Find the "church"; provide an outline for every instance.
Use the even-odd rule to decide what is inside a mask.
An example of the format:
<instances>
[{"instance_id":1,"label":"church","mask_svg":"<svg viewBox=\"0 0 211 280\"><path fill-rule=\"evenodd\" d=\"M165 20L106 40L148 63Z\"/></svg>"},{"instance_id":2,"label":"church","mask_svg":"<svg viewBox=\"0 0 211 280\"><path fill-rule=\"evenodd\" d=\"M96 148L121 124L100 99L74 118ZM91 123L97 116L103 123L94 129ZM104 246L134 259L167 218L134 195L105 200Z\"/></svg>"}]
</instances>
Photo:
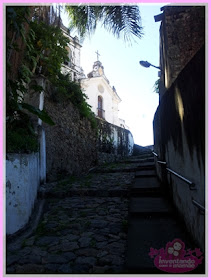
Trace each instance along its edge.
<instances>
[{"instance_id":1,"label":"church","mask_svg":"<svg viewBox=\"0 0 211 280\"><path fill-rule=\"evenodd\" d=\"M117 93L115 87L110 85L109 81L105 75L103 65L98 59L93 65L93 69L87 76L87 78L81 80L81 86L88 98L87 102L92 106L92 111L95 113L96 117L103 119L110 123L124 128L128 128L123 120L118 117L118 110L119 112L118 106L121 101L121 99Z\"/></svg>"},{"instance_id":2,"label":"church","mask_svg":"<svg viewBox=\"0 0 211 280\"><path fill-rule=\"evenodd\" d=\"M81 66L80 58L81 45L76 35L74 38L69 34L69 29L62 25L63 34L69 38L69 42L67 47L68 55L69 60L64 63L62 67L62 73L69 74L72 81L80 82L82 89L88 98L87 102L90 106L96 117L104 120L114 125L127 129L130 129L125 123L125 121L119 118L118 115L119 108L118 107L121 100L114 86L111 86L108 79L105 75L104 68L102 64L99 60L99 55L97 51L97 60L98 61L94 62L92 71L86 77Z\"/></svg>"},{"instance_id":3,"label":"church","mask_svg":"<svg viewBox=\"0 0 211 280\"><path fill-rule=\"evenodd\" d=\"M73 37L70 34L70 30L66 27L63 25L62 24L61 28L63 32L63 35L66 36L69 40L68 44L66 48L66 49L68 53L68 60L62 65L62 69L61 70L63 74L69 74L72 81L79 82L81 79L86 77L81 66L80 59L80 55L81 47L82 47L77 36Z\"/></svg>"}]
</instances>

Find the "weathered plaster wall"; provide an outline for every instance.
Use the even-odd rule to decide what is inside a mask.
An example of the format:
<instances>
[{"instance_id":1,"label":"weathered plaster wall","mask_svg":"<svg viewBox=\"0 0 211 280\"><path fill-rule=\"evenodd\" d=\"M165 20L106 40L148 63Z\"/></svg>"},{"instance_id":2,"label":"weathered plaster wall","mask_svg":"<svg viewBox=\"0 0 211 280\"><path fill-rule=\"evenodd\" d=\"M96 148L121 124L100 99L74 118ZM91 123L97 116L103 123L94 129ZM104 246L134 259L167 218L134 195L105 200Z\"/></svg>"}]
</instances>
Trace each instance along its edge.
<instances>
[{"instance_id":1,"label":"weathered plaster wall","mask_svg":"<svg viewBox=\"0 0 211 280\"><path fill-rule=\"evenodd\" d=\"M197 190L190 190L188 185L173 175L168 175L162 167L157 164L157 168L158 174L162 181L167 180L173 200L179 212L185 220L187 227L198 244L204 249L204 242L205 224L204 217L192 202L193 199L205 207L205 55L205 50L203 46L194 57L186 66L169 89L164 95L161 101L154 118L154 150L159 156L160 160L166 161L168 167L193 182L196 186Z\"/></svg>"},{"instance_id":2,"label":"weathered plaster wall","mask_svg":"<svg viewBox=\"0 0 211 280\"><path fill-rule=\"evenodd\" d=\"M6 167L6 234L12 234L16 232L26 225L28 221L32 211L37 195L37 190L40 184L40 176L39 155L40 154L36 153L31 154L7 154Z\"/></svg>"}]
</instances>

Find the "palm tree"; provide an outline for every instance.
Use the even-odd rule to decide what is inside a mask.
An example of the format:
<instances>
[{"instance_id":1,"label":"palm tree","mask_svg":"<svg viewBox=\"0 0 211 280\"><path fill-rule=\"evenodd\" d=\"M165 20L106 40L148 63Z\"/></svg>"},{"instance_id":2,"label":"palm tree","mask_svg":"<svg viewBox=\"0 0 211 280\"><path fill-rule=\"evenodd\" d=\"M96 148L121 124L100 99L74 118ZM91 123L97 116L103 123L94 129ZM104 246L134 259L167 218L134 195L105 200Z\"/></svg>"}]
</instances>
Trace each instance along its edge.
<instances>
[{"instance_id":1,"label":"palm tree","mask_svg":"<svg viewBox=\"0 0 211 280\"><path fill-rule=\"evenodd\" d=\"M96 29L98 23L101 23L102 25L107 31L112 32L115 37L120 38L122 34L125 41L131 42L131 34L138 38L142 38L143 33L142 32L143 30L141 22L141 17L138 5L118 5L120 6L108 5L104 6L100 5L99 6L87 5L72 6L66 5L65 9L68 15L70 22L70 29L76 29L82 39L88 35L92 35Z\"/></svg>"}]
</instances>

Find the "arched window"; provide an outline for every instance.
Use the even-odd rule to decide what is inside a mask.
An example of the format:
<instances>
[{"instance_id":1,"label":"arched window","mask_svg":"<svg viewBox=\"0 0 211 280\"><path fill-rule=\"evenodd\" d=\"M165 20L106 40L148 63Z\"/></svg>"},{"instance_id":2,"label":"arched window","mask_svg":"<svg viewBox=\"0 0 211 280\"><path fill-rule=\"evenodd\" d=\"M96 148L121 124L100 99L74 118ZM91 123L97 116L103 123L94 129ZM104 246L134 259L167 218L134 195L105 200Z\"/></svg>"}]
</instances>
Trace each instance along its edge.
<instances>
[{"instance_id":1,"label":"arched window","mask_svg":"<svg viewBox=\"0 0 211 280\"><path fill-rule=\"evenodd\" d=\"M68 47L65 47L68 52L68 60L63 63L69 67L71 67L72 62L71 64L72 60L72 53L71 49L67 46Z\"/></svg>"},{"instance_id":2,"label":"arched window","mask_svg":"<svg viewBox=\"0 0 211 280\"><path fill-rule=\"evenodd\" d=\"M98 96L98 117L103 118L104 118L103 102L103 98L100 96Z\"/></svg>"}]
</instances>

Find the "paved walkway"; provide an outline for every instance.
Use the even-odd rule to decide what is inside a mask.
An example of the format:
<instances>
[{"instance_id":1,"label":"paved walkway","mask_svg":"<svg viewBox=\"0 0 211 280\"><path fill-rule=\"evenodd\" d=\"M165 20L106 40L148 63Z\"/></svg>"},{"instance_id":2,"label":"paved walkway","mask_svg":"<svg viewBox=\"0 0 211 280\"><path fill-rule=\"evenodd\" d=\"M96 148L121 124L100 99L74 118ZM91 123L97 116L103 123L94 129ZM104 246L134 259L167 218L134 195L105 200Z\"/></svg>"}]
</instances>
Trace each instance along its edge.
<instances>
[{"instance_id":1,"label":"paved walkway","mask_svg":"<svg viewBox=\"0 0 211 280\"><path fill-rule=\"evenodd\" d=\"M129 169L127 163L113 164L114 163L98 168L86 176L79 178L70 177L58 182L45 185L40 190L39 196L46 200L44 214L39 224L34 233L27 237L21 236L13 242L7 242L7 273L13 274L105 274L125 273L125 258L127 238L128 214L128 194L134 179L135 173ZM133 164L133 170L137 164Z\"/></svg>"},{"instance_id":2,"label":"paved walkway","mask_svg":"<svg viewBox=\"0 0 211 280\"><path fill-rule=\"evenodd\" d=\"M190 237L181 218L176 211L164 190L155 173L155 168L154 163L151 161L150 154L145 154L146 162L139 167L140 170L135 172L135 177L134 182L130 190L128 226L126 262L127 273L132 274L163 274L167 273L157 268L154 264L154 258L159 251L165 252L167 244L177 239L181 240L185 246L185 250L191 249L192 250L196 248L196 245ZM203 274L205 269L204 262L195 269L189 272L191 274ZM152 258L148 255L152 248L156 254Z\"/></svg>"},{"instance_id":3,"label":"paved walkway","mask_svg":"<svg viewBox=\"0 0 211 280\"><path fill-rule=\"evenodd\" d=\"M45 200L45 207L43 216L34 232L27 234L23 234L14 240L7 242L7 273L11 275L22 274L101 274L161 273L153 266L153 261L148 254L151 247L160 248L173 238L179 237L188 243L189 239L173 214L172 209L163 195L155 174L153 159L150 152L121 162L109 164L95 169L87 175L80 178L69 177L61 181L45 185L40 189L39 196L41 201Z\"/></svg>"}]
</instances>

